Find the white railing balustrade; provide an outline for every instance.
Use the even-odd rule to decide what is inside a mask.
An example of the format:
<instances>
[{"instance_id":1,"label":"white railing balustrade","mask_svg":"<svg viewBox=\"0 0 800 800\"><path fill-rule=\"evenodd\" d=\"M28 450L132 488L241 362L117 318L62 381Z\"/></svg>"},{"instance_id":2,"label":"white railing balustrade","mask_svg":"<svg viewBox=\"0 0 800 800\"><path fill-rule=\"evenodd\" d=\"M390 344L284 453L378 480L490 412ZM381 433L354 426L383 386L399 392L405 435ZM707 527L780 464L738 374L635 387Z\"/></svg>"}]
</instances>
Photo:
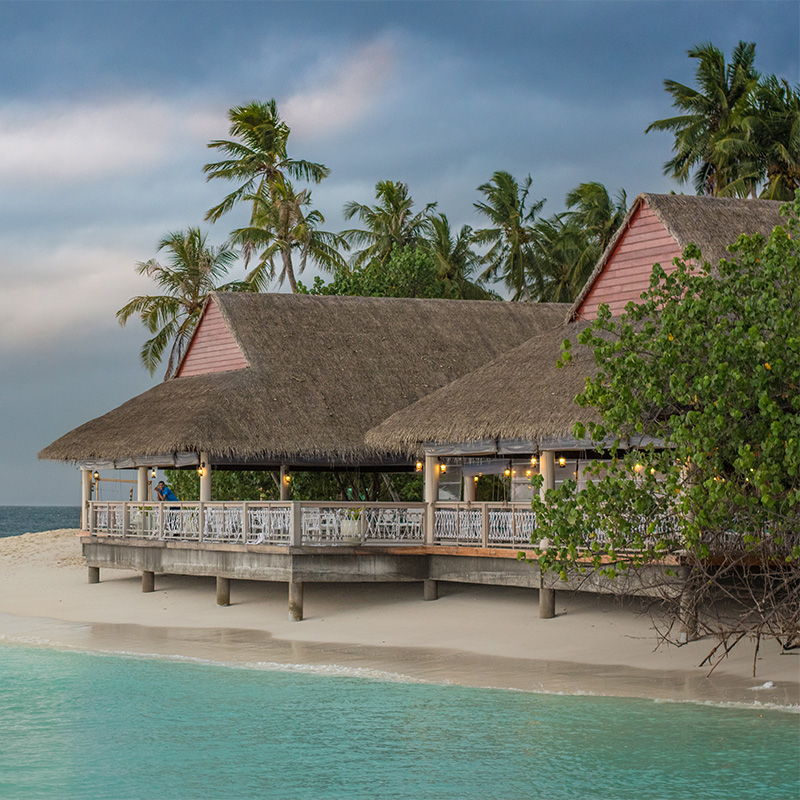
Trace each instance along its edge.
<instances>
[{"instance_id":1,"label":"white railing balustrade","mask_svg":"<svg viewBox=\"0 0 800 800\"><path fill-rule=\"evenodd\" d=\"M517 549L530 546L536 526L535 514L527 503L457 503L437 503L434 515L434 544L501 548L510 547Z\"/></svg>"},{"instance_id":2,"label":"white railing balustrade","mask_svg":"<svg viewBox=\"0 0 800 800\"><path fill-rule=\"evenodd\" d=\"M149 502L91 501L90 506L90 534L99 536L193 542L209 542L254 545L263 544L290 546L293 542L292 537L295 515L299 515L300 545L423 544L424 504L384 503L238 502Z\"/></svg>"}]
</instances>

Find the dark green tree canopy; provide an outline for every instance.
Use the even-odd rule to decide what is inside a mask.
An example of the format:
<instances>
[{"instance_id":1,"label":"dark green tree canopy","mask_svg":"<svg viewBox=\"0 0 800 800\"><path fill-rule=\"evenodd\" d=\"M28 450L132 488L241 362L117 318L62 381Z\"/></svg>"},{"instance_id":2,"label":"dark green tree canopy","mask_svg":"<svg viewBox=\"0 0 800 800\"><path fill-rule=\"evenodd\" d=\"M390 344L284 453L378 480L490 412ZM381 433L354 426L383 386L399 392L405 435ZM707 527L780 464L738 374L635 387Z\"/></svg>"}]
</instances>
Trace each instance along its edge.
<instances>
[{"instance_id":1,"label":"dark green tree canopy","mask_svg":"<svg viewBox=\"0 0 800 800\"><path fill-rule=\"evenodd\" d=\"M731 248L732 257L711 268L691 246L670 276L656 264L649 288L639 304L630 303L621 318L611 318L606 307L579 337L580 346L593 348L598 371L577 399L579 404L597 410L602 421L576 427L575 437L596 441L613 440L606 459L595 466L597 480L579 492L571 480L547 494L546 502L534 500L541 535L553 541L541 563L564 574L580 566L613 575L669 555L679 556L703 578L705 590L720 589L729 602L741 601L741 613L727 629L779 636L797 633L800 550L800 223L800 192L794 204L784 207L785 224L776 228L769 239L742 236ZM713 575L709 576L709 558L716 559ZM572 353L567 345L562 359L569 362Z\"/></svg>"}]
</instances>

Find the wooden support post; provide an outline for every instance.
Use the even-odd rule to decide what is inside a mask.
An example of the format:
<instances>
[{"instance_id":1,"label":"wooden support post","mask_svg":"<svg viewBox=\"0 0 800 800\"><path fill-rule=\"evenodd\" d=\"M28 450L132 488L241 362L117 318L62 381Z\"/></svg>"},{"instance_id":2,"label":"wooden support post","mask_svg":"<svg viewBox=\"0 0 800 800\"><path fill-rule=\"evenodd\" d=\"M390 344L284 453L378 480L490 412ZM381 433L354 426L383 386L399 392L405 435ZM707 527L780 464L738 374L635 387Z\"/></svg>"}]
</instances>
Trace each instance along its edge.
<instances>
[{"instance_id":1,"label":"wooden support post","mask_svg":"<svg viewBox=\"0 0 800 800\"><path fill-rule=\"evenodd\" d=\"M555 606L555 601L556 589L545 587L544 577L540 576L539 601L539 619L550 619L556 617Z\"/></svg>"},{"instance_id":2,"label":"wooden support post","mask_svg":"<svg viewBox=\"0 0 800 800\"><path fill-rule=\"evenodd\" d=\"M302 506L300 502L294 501L291 503L290 518L290 547L301 547L303 543L302 538Z\"/></svg>"},{"instance_id":3,"label":"wooden support post","mask_svg":"<svg viewBox=\"0 0 800 800\"><path fill-rule=\"evenodd\" d=\"M488 503L484 502L481 506L481 546L485 548L489 547L489 528L490 524Z\"/></svg>"},{"instance_id":4,"label":"wooden support post","mask_svg":"<svg viewBox=\"0 0 800 800\"><path fill-rule=\"evenodd\" d=\"M100 582L100 568L96 567L88 566L88 584L96 584Z\"/></svg>"},{"instance_id":5,"label":"wooden support post","mask_svg":"<svg viewBox=\"0 0 800 800\"><path fill-rule=\"evenodd\" d=\"M291 498L291 488L290 481L287 480L288 473L288 469L286 465L280 465L280 472L279 480L280 484L280 501L289 501Z\"/></svg>"},{"instance_id":6,"label":"wooden support post","mask_svg":"<svg viewBox=\"0 0 800 800\"><path fill-rule=\"evenodd\" d=\"M463 480L463 498L464 502L475 502L476 498L476 482L473 476L469 475L464 475Z\"/></svg>"},{"instance_id":7,"label":"wooden support post","mask_svg":"<svg viewBox=\"0 0 800 800\"><path fill-rule=\"evenodd\" d=\"M438 581L427 579L423 581L423 599L426 601L433 601L438 599Z\"/></svg>"},{"instance_id":8,"label":"wooden support post","mask_svg":"<svg viewBox=\"0 0 800 800\"><path fill-rule=\"evenodd\" d=\"M230 579L222 576L216 576L216 604L222 606L230 606Z\"/></svg>"},{"instance_id":9,"label":"wooden support post","mask_svg":"<svg viewBox=\"0 0 800 800\"><path fill-rule=\"evenodd\" d=\"M541 499L544 500L545 492L549 489L555 489L555 452L551 450L546 450L541 453L540 460L540 470L543 477L543 481L540 493Z\"/></svg>"},{"instance_id":10,"label":"wooden support post","mask_svg":"<svg viewBox=\"0 0 800 800\"><path fill-rule=\"evenodd\" d=\"M304 583L300 581L289 580L289 621L303 621L304 588Z\"/></svg>"},{"instance_id":11,"label":"wooden support post","mask_svg":"<svg viewBox=\"0 0 800 800\"><path fill-rule=\"evenodd\" d=\"M425 518L425 543L431 546L434 542L435 526L435 505L438 500L440 466L437 456L426 454L425 459L424 486Z\"/></svg>"},{"instance_id":12,"label":"wooden support post","mask_svg":"<svg viewBox=\"0 0 800 800\"><path fill-rule=\"evenodd\" d=\"M88 532L90 529L89 503L91 499L92 475L91 471L87 469L81 469L81 529Z\"/></svg>"},{"instance_id":13,"label":"wooden support post","mask_svg":"<svg viewBox=\"0 0 800 800\"><path fill-rule=\"evenodd\" d=\"M141 503L147 502L150 498L148 496L148 477L147 475L148 471L147 467L138 467L137 474L137 501Z\"/></svg>"},{"instance_id":14,"label":"wooden support post","mask_svg":"<svg viewBox=\"0 0 800 800\"><path fill-rule=\"evenodd\" d=\"M155 592L155 573L152 571L142 571L142 592L146 593Z\"/></svg>"},{"instance_id":15,"label":"wooden support post","mask_svg":"<svg viewBox=\"0 0 800 800\"><path fill-rule=\"evenodd\" d=\"M200 477L200 495L199 500L202 502L210 502L212 498L211 495L211 475L212 469L207 453L200 452L200 464L202 468L202 473Z\"/></svg>"}]
</instances>

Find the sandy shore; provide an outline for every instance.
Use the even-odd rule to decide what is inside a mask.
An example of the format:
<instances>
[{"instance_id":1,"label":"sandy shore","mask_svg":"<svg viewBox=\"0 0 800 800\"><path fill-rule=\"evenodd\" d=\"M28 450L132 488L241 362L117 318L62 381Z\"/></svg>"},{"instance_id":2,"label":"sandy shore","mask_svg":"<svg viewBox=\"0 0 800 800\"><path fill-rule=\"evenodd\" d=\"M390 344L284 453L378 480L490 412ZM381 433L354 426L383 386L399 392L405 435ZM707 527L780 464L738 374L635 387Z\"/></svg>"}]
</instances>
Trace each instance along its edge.
<instances>
[{"instance_id":1,"label":"sandy shore","mask_svg":"<svg viewBox=\"0 0 800 800\"><path fill-rule=\"evenodd\" d=\"M752 676L754 647L739 645L708 679L699 664L714 643L704 639L679 648L661 644L638 600L622 604L609 597L559 592L556 619L538 620L536 591L511 588L442 584L437 602L423 602L421 584L306 585L304 622L288 622L286 585L234 581L230 607L216 607L214 579L157 575L155 593L143 595L138 572L103 570L100 584L88 585L77 531L62 530L0 539L0 641L104 651L191 657L226 663L325 666L359 674L387 673L421 680L516 689L730 703L800 705L800 653L781 654L777 642L762 643L755 680Z\"/></svg>"}]
</instances>

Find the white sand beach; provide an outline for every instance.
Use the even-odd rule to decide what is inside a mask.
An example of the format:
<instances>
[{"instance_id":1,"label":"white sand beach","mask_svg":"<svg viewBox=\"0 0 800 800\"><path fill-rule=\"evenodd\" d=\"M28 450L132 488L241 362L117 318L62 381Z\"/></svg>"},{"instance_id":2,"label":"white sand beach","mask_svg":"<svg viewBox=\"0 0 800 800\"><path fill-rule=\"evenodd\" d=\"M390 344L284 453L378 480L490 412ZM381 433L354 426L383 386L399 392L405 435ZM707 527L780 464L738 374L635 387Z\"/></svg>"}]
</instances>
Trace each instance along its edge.
<instances>
[{"instance_id":1,"label":"white sand beach","mask_svg":"<svg viewBox=\"0 0 800 800\"><path fill-rule=\"evenodd\" d=\"M231 607L216 606L214 578L158 575L155 593L142 594L139 573L102 569L100 584L88 584L77 531L61 530L0 539L0 641L92 650L191 657L226 663L308 665L401 675L421 680L524 690L628 696L720 703L800 705L800 651L783 654L775 641L761 643L755 679L752 674L754 653L753 643L740 644L707 679L708 667L698 666L714 644L706 639L678 647L660 644L650 618L638 600L622 603L610 597L558 592L555 619L539 620L535 590L441 583L438 601L423 602L421 584L306 584L304 622L288 621L286 584L232 581Z\"/></svg>"}]
</instances>

